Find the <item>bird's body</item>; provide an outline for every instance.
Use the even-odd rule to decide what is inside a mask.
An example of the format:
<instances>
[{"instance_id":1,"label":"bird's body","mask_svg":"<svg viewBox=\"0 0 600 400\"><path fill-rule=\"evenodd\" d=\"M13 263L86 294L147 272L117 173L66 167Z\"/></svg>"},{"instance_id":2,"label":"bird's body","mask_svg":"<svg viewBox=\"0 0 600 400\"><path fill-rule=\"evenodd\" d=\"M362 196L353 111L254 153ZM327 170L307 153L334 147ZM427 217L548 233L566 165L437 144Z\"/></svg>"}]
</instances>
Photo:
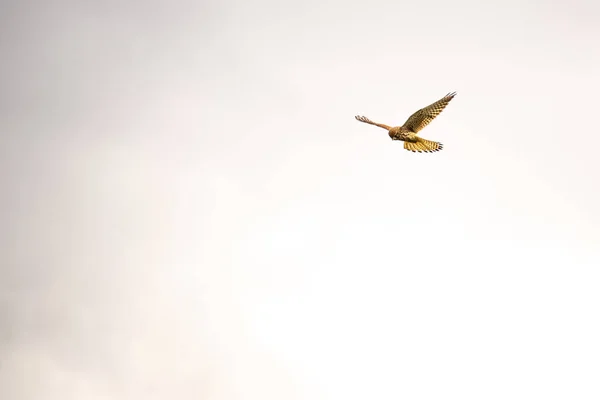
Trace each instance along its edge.
<instances>
[{"instance_id":1,"label":"bird's body","mask_svg":"<svg viewBox=\"0 0 600 400\"><path fill-rule=\"evenodd\" d=\"M441 150L444 146L440 143L427 140L417 136L419 131L429 124L436 116L440 114L456 94L456 91L448 94L441 99L413 113L402 126L391 127L387 125L374 122L363 116L354 116L358 121L377 126L387 130L389 135L392 140L399 140L404 141L404 148L410 151L417 152L432 152Z\"/></svg>"}]
</instances>

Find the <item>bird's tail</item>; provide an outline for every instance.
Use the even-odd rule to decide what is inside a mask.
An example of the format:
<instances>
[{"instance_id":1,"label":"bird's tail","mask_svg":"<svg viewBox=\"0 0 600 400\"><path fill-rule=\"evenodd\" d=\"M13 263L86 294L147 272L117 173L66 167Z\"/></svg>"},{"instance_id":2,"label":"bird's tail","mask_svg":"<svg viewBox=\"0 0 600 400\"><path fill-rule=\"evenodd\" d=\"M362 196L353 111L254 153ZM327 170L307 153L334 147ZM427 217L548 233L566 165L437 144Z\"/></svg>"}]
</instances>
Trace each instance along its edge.
<instances>
[{"instance_id":1,"label":"bird's tail","mask_svg":"<svg viewBox=\"0 0 600 400\"><path fill-rule=\"evenodd\" d=\"M443 144L438 142L430 141L419 137L415 137L416 142L412 142L404 141L404 149L414 152L435 152L443 149Z\"/></svg>"}]
</instances>

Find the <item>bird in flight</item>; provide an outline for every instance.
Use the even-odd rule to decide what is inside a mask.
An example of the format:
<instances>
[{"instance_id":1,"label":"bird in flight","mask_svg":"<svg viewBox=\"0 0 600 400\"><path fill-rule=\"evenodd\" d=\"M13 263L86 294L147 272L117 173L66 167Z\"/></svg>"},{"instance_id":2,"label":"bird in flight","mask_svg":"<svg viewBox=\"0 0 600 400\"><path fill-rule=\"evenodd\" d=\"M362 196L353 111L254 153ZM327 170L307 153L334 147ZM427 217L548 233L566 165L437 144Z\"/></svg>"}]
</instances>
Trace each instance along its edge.
<instances>
[{"instance_id":1,"label":"bird in flight","mask_svg":"<svg viewBox=\"0 0 600 400\"><path fill-rule=\"evenodd\" d=\"M435 152L441 150L443 147L442 143L427 140L417 136L419 131L428 125L431 121L437 117L454 97L456 92L449 93L439 100L417 111L410 116L402 126L391 127L387 125L374 122L363 116L354 116L358 121L377 126L386 129L392 140L399 140L404 141L404 149L414 152Z\"/></svg>"}]
</instances>

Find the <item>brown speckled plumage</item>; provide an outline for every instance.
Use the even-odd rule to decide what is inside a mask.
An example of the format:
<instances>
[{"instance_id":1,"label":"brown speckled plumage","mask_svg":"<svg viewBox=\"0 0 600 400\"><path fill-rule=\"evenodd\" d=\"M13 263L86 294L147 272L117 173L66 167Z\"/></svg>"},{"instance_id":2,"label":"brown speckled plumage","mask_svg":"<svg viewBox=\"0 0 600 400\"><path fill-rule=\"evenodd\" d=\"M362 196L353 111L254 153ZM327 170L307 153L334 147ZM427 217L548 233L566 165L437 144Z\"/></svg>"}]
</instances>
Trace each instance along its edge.
<instances>
[{"instance_id":1,"label":"brown speckled plumage","mask_svg":"<svg viewBox=\"0 0 600 400\"><path fill-rule=\"evenodd\" d=\"M404 149L414 152L433 152L441 150L443 147L442 143L427 140L417 136L418 132L427 126L431 121L437 117L454 97L456 92L449 93L441 99L417 111L410 116L402 126L391 127L387 125L374 122L363 116L354 116L358 121L377 126L387 130L392 140L399 140L404 141Z\"/></svg>"}]
</instances>

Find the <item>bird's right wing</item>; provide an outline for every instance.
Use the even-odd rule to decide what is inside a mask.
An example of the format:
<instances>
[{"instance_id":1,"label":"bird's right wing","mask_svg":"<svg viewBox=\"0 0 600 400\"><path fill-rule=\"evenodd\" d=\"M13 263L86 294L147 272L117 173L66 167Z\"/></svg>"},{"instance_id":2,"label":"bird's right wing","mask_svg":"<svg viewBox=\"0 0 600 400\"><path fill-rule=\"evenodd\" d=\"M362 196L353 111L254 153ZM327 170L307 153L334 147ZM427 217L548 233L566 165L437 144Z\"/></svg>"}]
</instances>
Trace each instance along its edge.
<instances>
[{"instance_id":1,"label":"bird's right wing","mask_svg":"<svg viewBox=\"0 0 600 400\"><path fill-rule=\"evenodd\" d=\"M362 116L355 116L355 119L361 122L362 122L380 127L389 131L391 128L390 126L383 124L377 123L372 121L366 117Z\"/></svg>"},{"instance_id":2,"label":"bird's right wing","mask_svg":"<svg viewBox=\"0 0 600 400\"><path fill-rule=\"evenodd\" d=\"M456 94L456 92L448 93L448 94L441 99L417 111L409 117L403 126L409 130L416 133L423 129L425 127L436 117L440 114Z\"/></svg>"}]
</instances>

